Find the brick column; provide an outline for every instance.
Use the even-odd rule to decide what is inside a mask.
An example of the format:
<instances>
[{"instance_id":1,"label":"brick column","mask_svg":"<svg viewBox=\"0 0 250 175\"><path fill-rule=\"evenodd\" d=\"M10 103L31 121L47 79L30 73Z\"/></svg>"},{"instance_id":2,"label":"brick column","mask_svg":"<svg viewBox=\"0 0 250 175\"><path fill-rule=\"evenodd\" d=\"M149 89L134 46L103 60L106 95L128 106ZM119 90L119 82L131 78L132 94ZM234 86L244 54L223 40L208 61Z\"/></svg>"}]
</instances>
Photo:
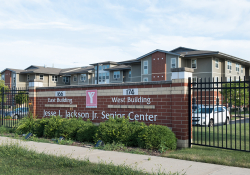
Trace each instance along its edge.
<instances>
[{"instance_id":1,"label":"brick column","mask_svg":"<svg viewBox=\"0 0 250 175\"><path fill-rule=\"evenodd\" d=\"M192 77L192 75L193 69L187 68L173 68L172 71L172 123L172 130L176 135L177 139L177 147L182 148L188 147L189 145L189 126L188 121L189 123L188 102L188 77Z\"/></svg>"},{"instance_id":2,"label":"brick column","mask_svg":"<svg viewBox=\"0 0 250 175\"><path fill-rule=\"evenodd\" d=\"M36 116L36 87L29 87L29 104L30 110L33 114L33 116Z\"/></svg>"},{"instance_id":3,"label":"brick column","mask_svg":"<svg viewBox=\"0 0 250 175\"><path fill-rule=\"evenodd\" d=\"M33 116L36 116L37 112L36 106L37 107L36 91L36 87L42 87L43 85L43 83L39 80L32 80L34 81L30 81L29 84L29 100L30 110L33 114Z\"/></svg>"}]
</instances>

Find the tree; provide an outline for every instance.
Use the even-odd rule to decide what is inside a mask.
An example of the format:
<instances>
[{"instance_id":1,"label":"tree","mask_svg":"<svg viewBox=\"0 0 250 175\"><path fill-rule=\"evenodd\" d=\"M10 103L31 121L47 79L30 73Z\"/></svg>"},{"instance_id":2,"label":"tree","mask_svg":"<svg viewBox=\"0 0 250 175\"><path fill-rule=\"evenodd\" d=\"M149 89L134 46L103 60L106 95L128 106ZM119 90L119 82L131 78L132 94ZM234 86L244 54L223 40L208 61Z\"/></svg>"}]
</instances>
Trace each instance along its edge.
<instances>
[{"instance_id":1,"label":"tree","mask_svg":"<svg viewBox=\"0 0 250 175\"><path fill-rule=\"evenodd\" d=\"M221 92L223 96L223 103L230 103L236 107L240 108L238 107L244 106L244 107L248 105L249 105L249 86L246 82L244 86L244 82L237 82L233 81L235 82L229 83L224 83L223 86L222 92ZM231 88L230 89L230 84L231 84ZM244 88L245 86L245 90ZM243 105L245 104L245 106Z\"/></svg>"},{"instance_id":2,"label":"tree","mask_svg":"<svg viewBox=\"0 0 250 175\"><path fill-rule=\"evenodd\" d=\"M9 87L5 85L5 84L4 80L0 80L0 104L2 101L2 90L4 87L4 91L7 92L9 91ZM4 103L6 100L6 95L4 95Z\"/></svg>"},{"instance_id":3,"label":"tree","mask_svg":"<svg viewBox=\"0 0 250 175\"><path fill-rule=\"evenodd\" d=\"M15 97L16 104L23 104L28 102L28 94L24 91L19 91L17 95Z\"/></svg>"}]
</instances>

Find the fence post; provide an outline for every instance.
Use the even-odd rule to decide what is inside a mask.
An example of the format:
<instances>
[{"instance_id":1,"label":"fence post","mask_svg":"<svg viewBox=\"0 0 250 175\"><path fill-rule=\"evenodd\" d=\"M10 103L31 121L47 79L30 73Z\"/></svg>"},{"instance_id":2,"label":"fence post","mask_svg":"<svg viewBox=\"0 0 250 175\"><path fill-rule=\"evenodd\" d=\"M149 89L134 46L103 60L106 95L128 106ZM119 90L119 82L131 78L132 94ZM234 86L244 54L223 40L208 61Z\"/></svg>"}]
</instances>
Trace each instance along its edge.
<instances>
[{"instance_id":1,"label":"fence post","mask_svg":"<svg viewBox=\"0 0 250 175\"><path fill-rule=\"evenodd\" d=\"M188 117L189 119L188 120L189 124L188 122L189 132L189 148L191 148L191 137L192 139L191 135L192 133L191 124L192 120L191 119L191 77L189 77L188 80L188 114L189 112Z\"/></svg>"},{"instance_id":2,"label":"fence post","mask_svg":"<svg viewBox=\"0 0 250 175\"><path fill-rule=\"evenodd\" d=\"M2 115L2 120L0 121L2 121L1 125L3 125L4 111L4 88L3 86L1 90L2 92L2 103L1 101L2 105L2 112L1 110L2 114L1 117Z\"/></svg>"}]
</instances>

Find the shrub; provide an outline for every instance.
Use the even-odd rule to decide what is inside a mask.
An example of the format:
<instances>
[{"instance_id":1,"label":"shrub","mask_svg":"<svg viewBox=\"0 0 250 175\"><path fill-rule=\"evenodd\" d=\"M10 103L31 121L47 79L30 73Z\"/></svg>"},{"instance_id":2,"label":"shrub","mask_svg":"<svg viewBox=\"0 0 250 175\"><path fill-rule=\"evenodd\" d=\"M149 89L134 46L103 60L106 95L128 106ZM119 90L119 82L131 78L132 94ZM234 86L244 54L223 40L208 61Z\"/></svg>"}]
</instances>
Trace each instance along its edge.
<instances>
[{"instance_id":1,"label":"shrub","mask_svg":"<svg viewBox=\"0 0 250 175\"><path fill-rule=\"evenodd\" d=\"M97 130L97 126L96 126L91 122L88 120L88 121L83 123L77 132L76 137L77 140L81 142L92 142L95 140L93 140Z\"/></svg>"},{"instance_id":2,"label":"shrub","mask_svg":"<svg viewBox=\"0 0 250 175\"><path fill-rule=\"evenodd\" d=\"M47 124L48 124L49 120L49 118L44 118L40 119L37 119L34 123L34 134L39 137L45 136L44 135L44 129Z\"/></svg>"},{"instance_id":3,"label":"shrub","mask_svg":"<svg viewBox=\"0 0 250 175\"><path fill-rule=\"evenodd\" d=\"M44 136L49 138L60 137L59 129L61 126L63 121L67 119L63 118L59 117L61 116L52 116L48 119L48 123L45 125L44 126Z\"/></svg>"},{"instance_id":4,"label":"shrub","mask_svg":"<svg viewBox=\"0 0 250 175\"><path fill-rule=\"evenodd\" d=\"M1 126L0 129L0 134L7 133L8 133L8 131L6 127L5 126Z\"/></svg>"},{"instance_id":5,"label":"shrub","mask_svg":"<svg viewBox=\"0 0 250 175\"><path fill-rule=\"evenodd\" d=\"M76 140L76 136L78 129L84 125L85 121L84 121L80 118L76 119L78 118L71 118L63 120L61 124L58 128L58 132L59 136L62 136L68 139Z\"/></svg>"},{"instance_id":6,"label":"shrub","mask_svg":"<svg viewBox=\"0 0 250 175\"><path fill-rule=\"evenodd\" d=\"M18 124L16 131L19 134L23 134L30 133L28 132L34 133L34 125L36 118L37 117L32 115L34 114L30 113L29 115L21 119L19 123Z\"/></svg>"},{"instance_id":7,"label":"shrub","mask_svg":"<svg viewBox=\"0 0 250 175\"><path fill-rule=\"evenodd\" d=\"M99 140L101 140L105 142L106 143L111 143L115 142L117 143L119 142L124 144L128 146L138 146L137 140L138 134L146 125L142 122L129 122L129 119L127 118L118 118L116 117L115 119L111 118L108 120L104 122L100 123L96 134L94 140L96 142Z\"/></svg>"},{"instance_id":8,"label":"shrub","mask_svg":"<svg viewBox=\"0 0 250 175\"><path fill-rule=\"evenodd\" d=\"M143 130L139 133L138 138L139 136L138 142L140 147L150 149L157 149L163 151L170 149L176 149L177 144L177 140L174 133L167 127L166 126L158 125L149 125L148 127L144 127Z\"/></svg>"},{"instance_id":9,"label":"shrub","mask_svg":"<svg viewBox=\"0 0 250 175\"><path fill-rule=\"evenodd\" d=\"M5 119L12 119L12 117L10 116L6 116Z\"/></svg>"}]
</instances>

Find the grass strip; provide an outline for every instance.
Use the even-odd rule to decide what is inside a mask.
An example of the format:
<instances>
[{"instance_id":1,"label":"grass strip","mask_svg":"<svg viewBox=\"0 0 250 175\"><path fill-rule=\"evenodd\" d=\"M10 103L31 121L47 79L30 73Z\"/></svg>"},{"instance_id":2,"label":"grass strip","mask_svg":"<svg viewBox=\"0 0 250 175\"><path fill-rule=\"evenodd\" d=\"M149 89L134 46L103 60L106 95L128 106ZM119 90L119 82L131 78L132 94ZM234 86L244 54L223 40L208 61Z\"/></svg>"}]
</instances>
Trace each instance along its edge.
<instances>
[{"instance_id":1,"label":"grass strip","mask_svg":"<svg viewBox=\"0 0 250 175\"><path fill-rule=\"evenodd\" d=\"M7 145L0 145L0 166L1 174L12 175L18 174L19 175L25 174L26 175L31 175L48 174L52 175L57 174L64 175L79 174L98 175L102 174L119 175L139 175L150 174L144 172L141 170L133 170L130 166L124 165L119 165L115 166L113 163L105 164L103 161L97 164L93 163L90 163L88 159L83 161L81 160L71 159L67 157L59 156L48 155L44 153L37 153L33 151L21 147L17 144L13 144ZM180 173L164 173L158 172L160 173L152 173L155 174L159 174L176 175Z\"/></svg>"},{"instance_id":2,"label":"grass strip","mask_svg":"<svg viewBox=\"0 0 250 175\"><path fill-rule=\"evenodd\" d=\"M198 162L202 162L222 165L239 167L250 168L250 152L245 152L232 150L228 150L203 146L201 146L193 145L192 148L180 149L182 150L166 152L161 156L165 157L174 158L178 159L194 161Z\"/></svg>"}]
</instances>

